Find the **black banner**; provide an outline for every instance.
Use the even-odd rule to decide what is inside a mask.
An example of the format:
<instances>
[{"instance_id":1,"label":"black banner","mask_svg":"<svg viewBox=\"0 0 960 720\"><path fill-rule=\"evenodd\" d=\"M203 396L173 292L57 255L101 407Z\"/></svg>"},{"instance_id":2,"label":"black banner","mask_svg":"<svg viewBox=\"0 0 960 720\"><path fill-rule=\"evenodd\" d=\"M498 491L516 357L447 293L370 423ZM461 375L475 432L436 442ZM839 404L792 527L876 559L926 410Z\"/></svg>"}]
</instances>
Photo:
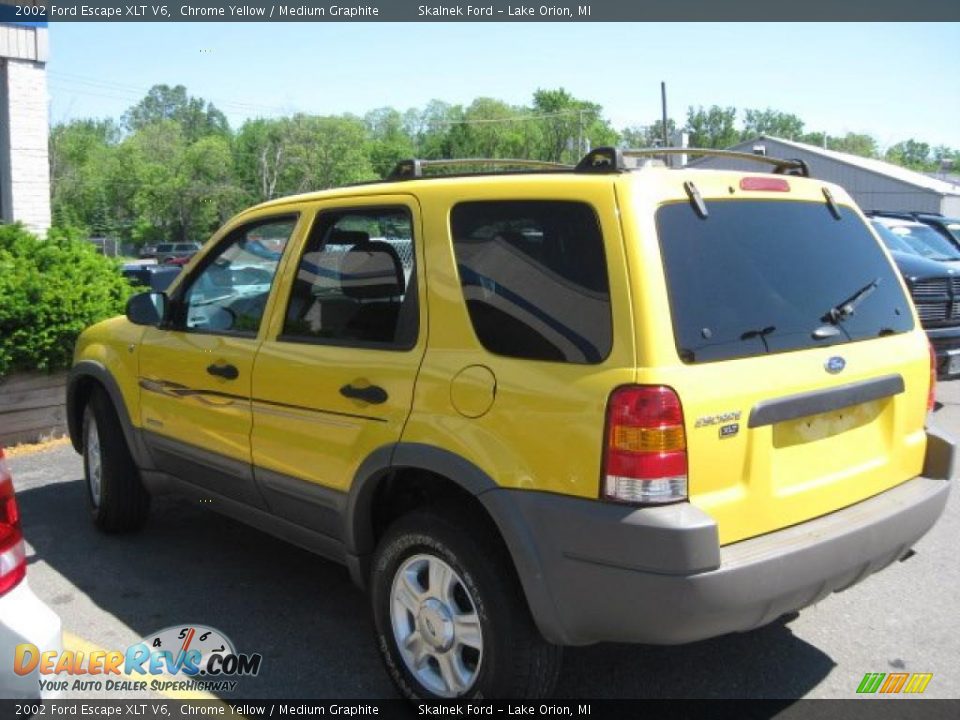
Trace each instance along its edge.
<instances>
[{"instance_id":1,"label":"black banner","mask_svg":"<svg viewBox=\"0 0 960 720\"><path fill-rule=\"evenodd\" d=\"M452 717L495 718L518 720L525 718L580 718L584 720L624 720L628 718L702 720L834 720L941 720L960 716L960 700L895 699L829 700L674 701L626 700L577 700L440 702L408 702L400 700L232 700L228 701L164 700L67 700L40 702L0 700L0 718L139 718L145 720L182 720L197 718L334 718L349 720L358 718L399 719Z\"/></svg>"},{"instance_id":2,"label":"black banner","mask_svg":"<svg viewBox=\"0 0 960 720\"><path fill-rule=\"evenodd\" d=\"M214 22L380 22L603 22L644 21L717 21L740 22L767 21L960 21L960 2L952 0L807 0L803 3L772 0L561 0L543 4L536 2L451 2L444 0L344 0L340 3L314 0L232 0L228 2L155 2L136 4L137 0L67 0L53 2L46 0L0 0L0 23L50 24L60 22L170 22L191 21ZM787 37L757 40L787 43L798 52L803 52L802 29Z\"/></svg>"}]
</instances>

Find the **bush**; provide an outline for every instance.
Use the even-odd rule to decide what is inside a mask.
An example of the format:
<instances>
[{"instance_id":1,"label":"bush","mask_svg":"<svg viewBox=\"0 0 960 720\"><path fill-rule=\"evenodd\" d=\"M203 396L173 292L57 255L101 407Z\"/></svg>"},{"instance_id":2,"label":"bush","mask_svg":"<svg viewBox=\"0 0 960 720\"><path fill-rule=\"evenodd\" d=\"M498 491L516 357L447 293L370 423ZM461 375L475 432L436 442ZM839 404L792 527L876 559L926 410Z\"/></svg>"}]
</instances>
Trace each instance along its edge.
<instances>
[{"instance_id":1,"label":"bush","mask_svg":"<svg viewBox=\"0 0 960 720\"><path fill-rule=\"evenodd\" d=\"M121 313L133 289L118 270L116 261L99 255L94 246L82 239L76 231L51 230L46 240L41 240L18 225L0 226L0 377L15 371L28 370L54 371L70 367L76 338L88 326L105 318Z\"/></svg>"}]
</instances>

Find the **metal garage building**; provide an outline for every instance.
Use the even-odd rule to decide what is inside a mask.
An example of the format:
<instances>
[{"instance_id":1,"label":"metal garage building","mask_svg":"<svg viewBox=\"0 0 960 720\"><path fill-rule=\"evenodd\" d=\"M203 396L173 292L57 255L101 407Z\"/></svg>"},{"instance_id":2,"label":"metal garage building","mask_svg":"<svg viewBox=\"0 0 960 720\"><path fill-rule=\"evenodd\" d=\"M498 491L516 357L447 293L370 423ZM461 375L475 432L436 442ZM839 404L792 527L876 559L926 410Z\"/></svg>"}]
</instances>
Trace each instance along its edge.
<instances>
[{"instance_id":1,"label":"metal garage building","mask_svg":"<svg viewBox=\"0 0 960 720\"><path fill-rule=\"evenodd\" d=\"M853 197L863 210L908 210L940 213L950 216L960 216L960 186L885 162L829 150L806 144L767 136L761 136L732 146L730 150L760 154L776 157L801 159L809 165L812 176L843 186ZM756 169L752 163L724 158L699 158L691 161L690 166L703 168Z\"/></svg>"}]
</instances>

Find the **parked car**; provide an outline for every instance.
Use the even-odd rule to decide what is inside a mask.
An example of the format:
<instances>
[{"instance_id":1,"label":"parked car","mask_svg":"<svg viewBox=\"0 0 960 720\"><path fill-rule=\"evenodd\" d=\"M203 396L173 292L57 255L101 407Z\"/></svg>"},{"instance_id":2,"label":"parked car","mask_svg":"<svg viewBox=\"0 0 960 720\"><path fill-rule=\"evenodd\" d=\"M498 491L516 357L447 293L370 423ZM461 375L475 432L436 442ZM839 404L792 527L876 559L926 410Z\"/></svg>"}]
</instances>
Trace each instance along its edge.
<instances>
[{"instance_id":1,"label":"parked car","mask_svg":"<svg viewBox=\"0 0 960 720\"><path fill-rule=\"evenodd\" d=\"M191 257L199 251L202 246L198 243L192 242L190 243L164 243L157 245L156 252L156 256L157 262L161 264L169 262L176 258Z\"/></svg>"},{"instance_id":2,"label":"parked car","mask_svg":"<svg viewBox=\"0 0 960 720\"><path fill-rule=\"evenodd\" d=\"M960 371L960 272L942 263L927 259L916 252L911 245L885 225L875 219L871 223L887 247L908 287L919 317L936 354L938 375L945 377L957 375Z\"/></svg>"},{"instance_id":3,"label":"parked car","mask_svg":"<svg viewBox=\"0 0 960 720\"><path fill-rule=\"evenodd\" d=\"M156 258L157 250L157 245L144 245L139 252L139 257L142 259L147 259Z\"/></svg>"},{"instance_id":4,"label":"parked car","mask_svg":"<svg viewBox=\"0 0 960 720\"><path fill-rule=\"evenodd\" d=\"M928 225L916 221L884 216L872 216L871 220L874 226L881 225L898 237L911 247L914 252L928 259L944 263L955 268L960 268L960 251L949 241Z\"/></svg>"},{"instance_id":5,"label":"parked car","mask_svg":"<svg viewBox=\"0 0 960 720\"><path fill-rule=\"evenodd\" d=\"M444 162L403 161L388 180L270 201L242 212L219 231L166 293L145 293L130 299L126 314L87 328L78 341L67 390L69 433L85 464L93 521L107 532L134 531L147 522L151 493L172 489L210 501L208 506L348 566L352 578L369 593L377 644L390 677L407 698L536 697L553 690L563 647L604 641L677 644L760 627L847 587L903 557L943 512L953 477L955 445L927 422L934 401L935 369L931 347L894 266L844 189L809 177L802 162L755 156L776 173L627 166L651 152L600 148L572 167L530 163L513 172L430 177ZM906 597L901 612L922 617L923 607Z\"/></svg>"},{"instance_id":6,"label":"parked car","mask_svg":"<svg viewBox=\"0 0 960 720\"><path fill-rule=\"evenodd\" d=\"M180 257L175 257L167 259L164 264L167 265L182 267L188 264L195 254L195 253L187 255Z\"/></svg>"},{"instance_id":7,"label":"parked car","mask_svg":"<svg viewBox=\"0 0 960 720\"><path fill-rule=\"evenodd\" d=\"M960 218L944 216L938 213L920 212L907 212L873 211L868 215L876 217L888 217L912 220L926 224L936 230L946 239L958 249L960 249Z\"/></svg>"},{"instance_id":8,"label":"parked car","mask_svg":"<svg viewBox=\"0 0 960 720\"><path fill-rule=\"evenodd\" d=\"M40 689L39 682L40 675L36 669L22 675L15 672L15 658L17 646L31 643L41 652L50 650L59 652L62 648L61 622L58 616L32 592L26 580L27 566L25 546L19 520L19 510L10 473L2 446L0 448L0 658L0 698L29 700L54 698L58 693Z\"/></svg>"},{"instance_id":9,"label":"parked car","mask_svg":"<svg viewBox=\"0 0 960 720\"><path fill-rule=\"evenodd\" d=\"M125 264L122 269L122 274L129 279L131 283L144 286L152 290L161 292L166 290L172 282L179 275L181 267L172 263L162 265Z\"/></svg>"}]
</instances>

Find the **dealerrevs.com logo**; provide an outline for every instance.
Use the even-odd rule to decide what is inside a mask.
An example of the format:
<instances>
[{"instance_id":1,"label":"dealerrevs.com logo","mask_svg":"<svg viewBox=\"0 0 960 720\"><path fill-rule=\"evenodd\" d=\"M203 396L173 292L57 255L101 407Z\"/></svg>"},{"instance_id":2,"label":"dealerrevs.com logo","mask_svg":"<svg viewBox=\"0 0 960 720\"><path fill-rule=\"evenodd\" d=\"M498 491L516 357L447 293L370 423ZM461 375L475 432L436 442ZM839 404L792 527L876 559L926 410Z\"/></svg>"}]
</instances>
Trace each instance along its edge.
<instances>
[{"instance_id":1,"label":"dealerrevs.com logo","mask_svg":"<svg viewBox=\"0 0 960 720\"><path fill-rule=\"evenodd\" d=\"M238 653L233 644L223 633L211 627L194 624L169 627L151 634L124 650L99 650L86 652L78 650L44 651L29 643L17 645L14 657L14 671L21 676L37 672L41 689L52 691L80 690L112 692L190 690L214 692L229 692L234 690L239 682L235 678L256 676L260 670L263 655Z\"/></svg>"}]
</instances>

